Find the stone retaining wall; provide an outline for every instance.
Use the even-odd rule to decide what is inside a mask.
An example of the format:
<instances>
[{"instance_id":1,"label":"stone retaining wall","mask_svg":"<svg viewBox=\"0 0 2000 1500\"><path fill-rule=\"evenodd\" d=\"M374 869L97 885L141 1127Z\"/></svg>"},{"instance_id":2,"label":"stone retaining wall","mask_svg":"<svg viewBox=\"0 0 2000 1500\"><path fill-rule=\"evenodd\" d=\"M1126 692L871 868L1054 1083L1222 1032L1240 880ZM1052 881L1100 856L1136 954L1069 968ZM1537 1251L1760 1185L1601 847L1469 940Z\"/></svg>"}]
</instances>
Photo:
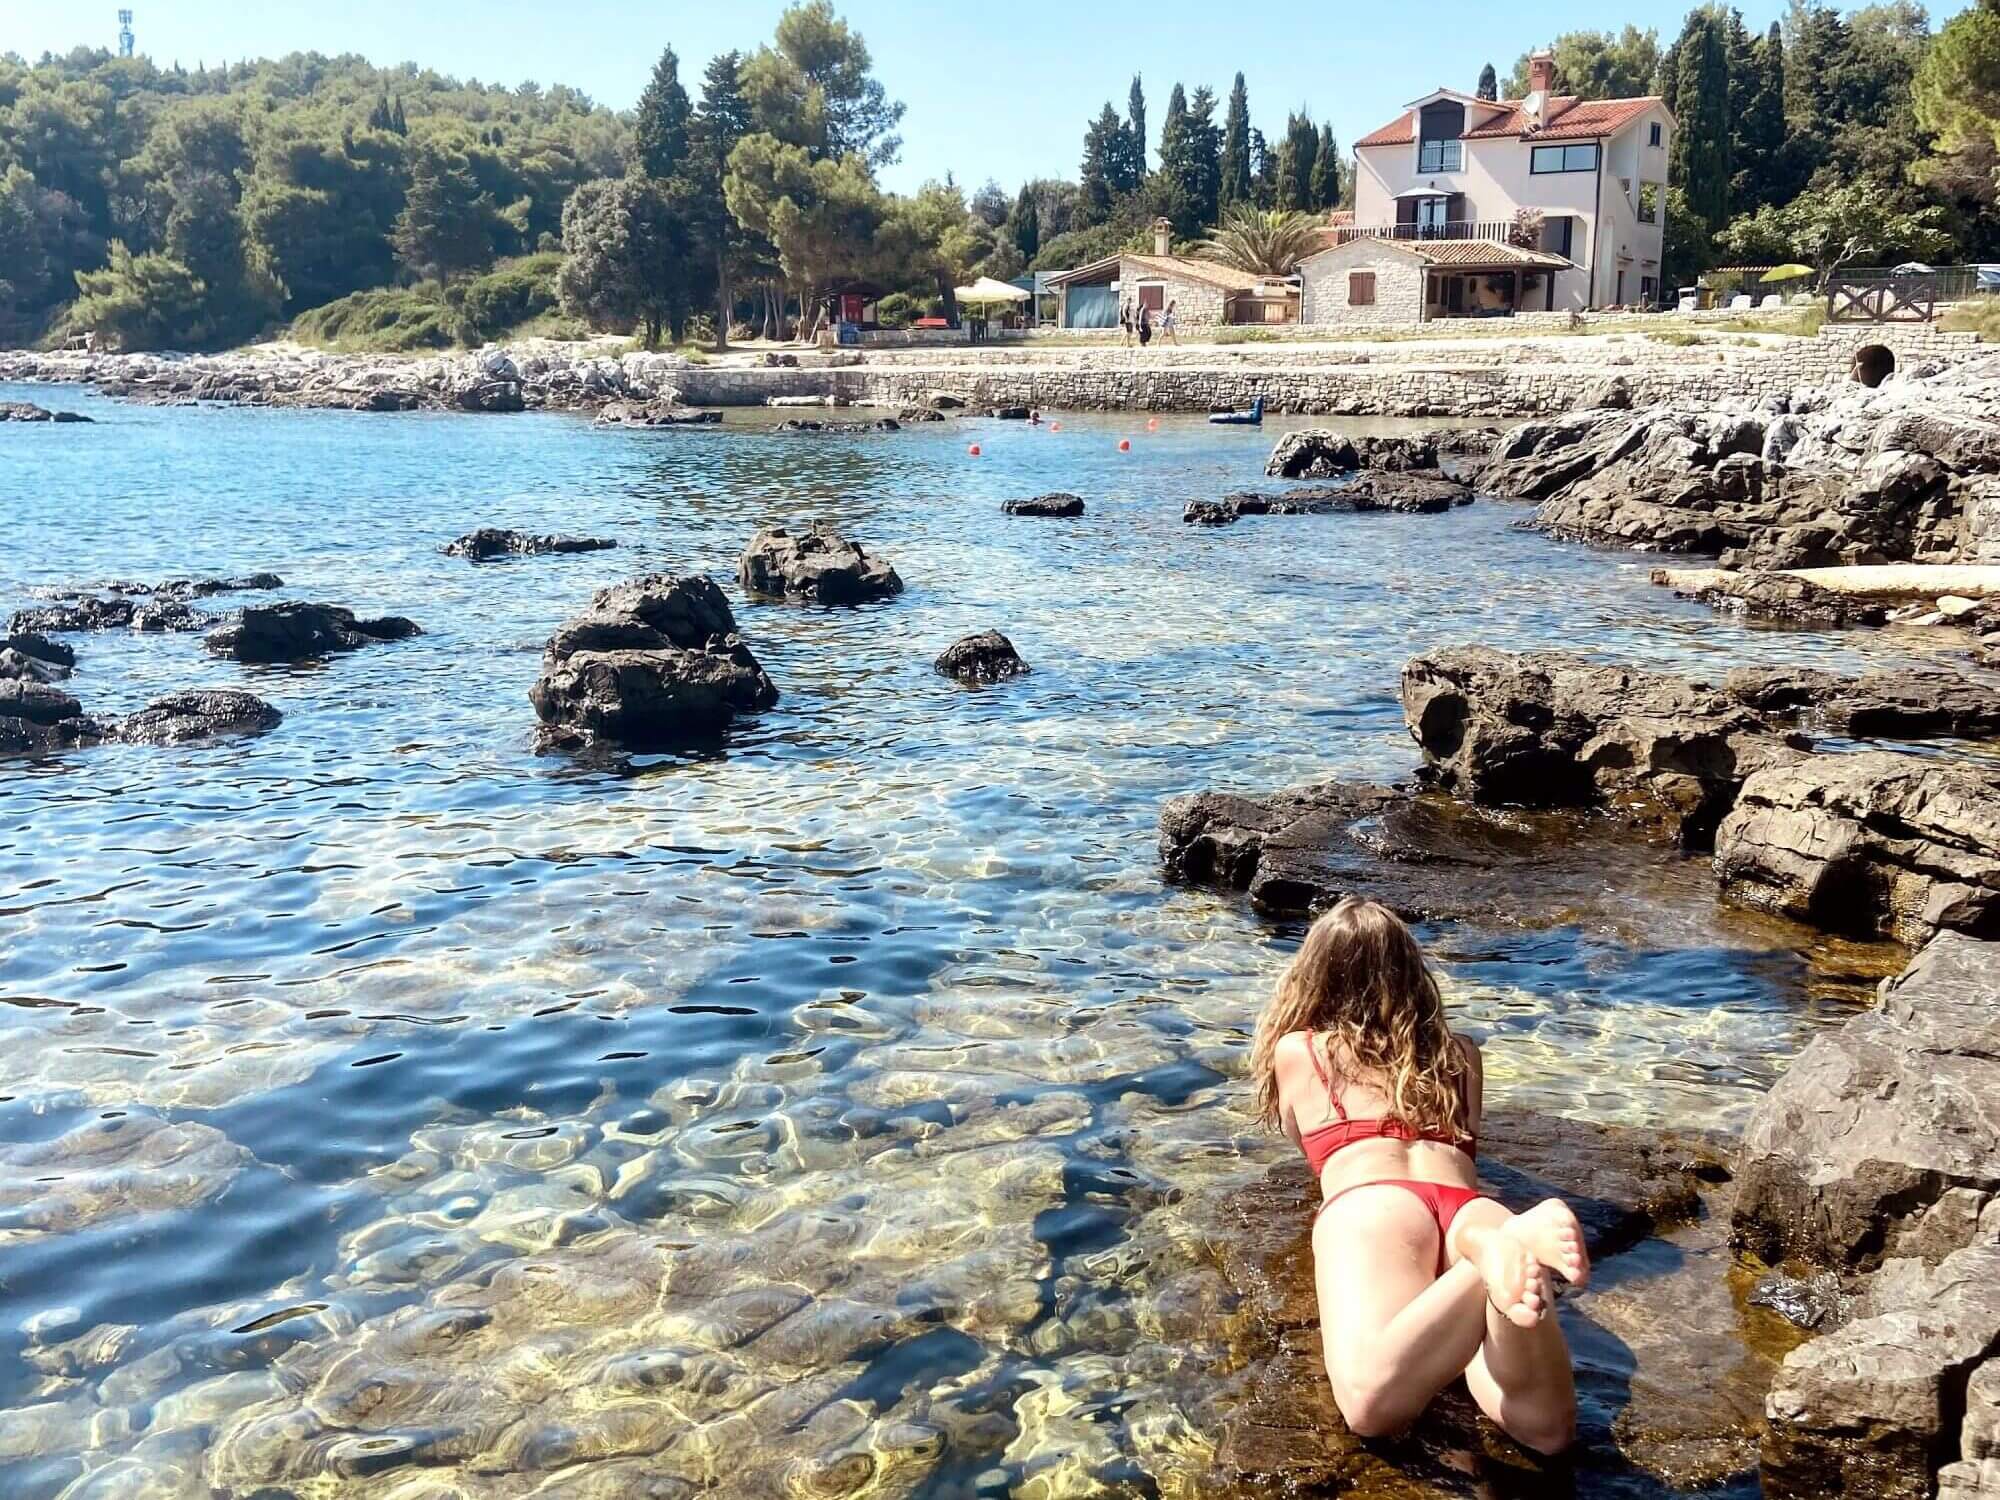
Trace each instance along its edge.
<instances>
[{"instance_id":1,"label":"stone retaining wall","mask_svg":"<svg viewBox=\"0 0 2000 1500\"><path fill-rule=\"evenodd\" d=\"M1191 349L1188 359L1108 359L1101 353L1069 361L881 362L830 370L690 368L683 376L683 399L699 405L756 405L773 396L820 396L855 405L901 406L947 391L975 406L1022 404L1046 409L1195 411L1244 406L1260 394L1275 411L1315 414L1497 417L1565 411L1607 374L1625 378L1636 401L1758 399L1844 376L1857 344L1881 342L1896 352L1899 361L1957 362L1980 352L1976 337L1927 328L1827 328L1817 337L1749 347L1599 346L1590 359L1548 359L1517 344L1488 351L1451 350L1447 357L1375 359L1337 364L1290 359L1224 360Z\"/></svg>"}]
</instances>

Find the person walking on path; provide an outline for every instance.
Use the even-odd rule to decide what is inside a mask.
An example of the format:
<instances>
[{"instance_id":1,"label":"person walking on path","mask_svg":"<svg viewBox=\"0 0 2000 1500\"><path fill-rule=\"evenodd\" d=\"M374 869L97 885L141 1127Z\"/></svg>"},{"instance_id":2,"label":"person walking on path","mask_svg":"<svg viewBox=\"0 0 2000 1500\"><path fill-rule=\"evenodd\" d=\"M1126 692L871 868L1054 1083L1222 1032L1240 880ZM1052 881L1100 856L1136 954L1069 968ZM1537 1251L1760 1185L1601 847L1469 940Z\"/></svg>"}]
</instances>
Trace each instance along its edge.
<instances>
[{"instance_id":1,"label":"person walking on path","mask_svg":"<svg viewBox=\"0 0 2000 1500\"><path fill-rule=\"evenodd\" d=\"M1160 321L1160 330L1163 342L1177 343L1176 303L1174 299L1168 299Z\"/></svg>"},{"instance_id":2,"label":"person walking on path","mask_svg":"<svg viewBox=\"0 0 2000 1500\"><path fill-rule=\"evenodd\" d=\"M1138 310L1137 332L1139 345L1142 349L1149 345L1153 334L1153 328L1150 311L1142 302Z\"/></svg>"}]
</instances>

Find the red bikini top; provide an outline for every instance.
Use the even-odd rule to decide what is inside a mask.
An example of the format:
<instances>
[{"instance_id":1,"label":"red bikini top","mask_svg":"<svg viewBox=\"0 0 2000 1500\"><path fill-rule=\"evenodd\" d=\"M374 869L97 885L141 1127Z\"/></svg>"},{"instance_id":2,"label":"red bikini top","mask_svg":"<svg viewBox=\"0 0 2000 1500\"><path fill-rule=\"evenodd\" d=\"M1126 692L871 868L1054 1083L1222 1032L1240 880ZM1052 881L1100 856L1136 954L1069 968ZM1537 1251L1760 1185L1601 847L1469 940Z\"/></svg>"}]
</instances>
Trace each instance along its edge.
<instances>
[{"instance_id":1,"label":"red bikini top","mask_svg":"<svg viewBox=\"0 0 2000 1500\"><path fill-rule=\"evenodd\" d=\"M1380 1117L1350 1120L1336 1096L1313 1032L1306 1032L1305 1037L1314 1069L1325 1088L1336 1118L1301 1134L1300 1142L1310 1170L1317 1179L1328 1159L1347 1146L1363 1140L1387 1138L1408 1141L1429 1141L1454 1147L1477 1159L1477 1138L1449 1133L1419 1132L1398 1119Z\"/></svg>"}]
</instances>

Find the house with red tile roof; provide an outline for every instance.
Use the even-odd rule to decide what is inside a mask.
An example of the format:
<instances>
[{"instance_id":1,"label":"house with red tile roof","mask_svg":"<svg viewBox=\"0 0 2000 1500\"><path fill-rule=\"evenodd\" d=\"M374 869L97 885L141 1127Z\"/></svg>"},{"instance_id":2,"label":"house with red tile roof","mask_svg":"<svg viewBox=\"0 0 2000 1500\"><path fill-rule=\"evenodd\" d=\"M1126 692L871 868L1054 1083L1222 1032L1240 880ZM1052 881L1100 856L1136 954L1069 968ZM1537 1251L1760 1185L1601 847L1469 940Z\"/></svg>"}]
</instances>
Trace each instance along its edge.
<instances>
[{"instance_id":1,"label":"house with red tile roof","mask_svg":"<svg viewBox=\"0 0 2000 1500\"><path fill-rule=\"evenodd\" d=\"M1354 223L1332 231L1333 242L1302 265L1302 320L1311 323L1371 323L1659 304L1668 296L1661 280L1668 160L1675 120L1659 97L1591 101L1553 92L1553 55L1541 51L1530 58L1529 93L1519 100L1488 100L1442 88L1412 102L1400 116L1356 142Z\"/></svg>"}]
</instances>

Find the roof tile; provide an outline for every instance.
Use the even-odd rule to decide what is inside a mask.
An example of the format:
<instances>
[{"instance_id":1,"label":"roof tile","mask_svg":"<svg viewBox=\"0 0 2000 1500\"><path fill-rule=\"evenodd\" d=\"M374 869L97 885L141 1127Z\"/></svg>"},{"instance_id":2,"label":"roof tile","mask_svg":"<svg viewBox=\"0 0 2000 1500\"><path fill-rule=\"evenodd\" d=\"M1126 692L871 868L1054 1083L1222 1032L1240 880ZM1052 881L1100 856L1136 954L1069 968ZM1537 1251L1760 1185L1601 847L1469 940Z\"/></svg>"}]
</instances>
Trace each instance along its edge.
<instances>
[{"instance_id":1,"label":"roof tile","mask_svg":"<svg viewBox=\"0 0 2000 1500\"><path fill-rule=\"evenodd\" d=\"M1535 141L1596 138L1611 135L1663 100L1655 96L1625 99L1583 100L1575 96L1556 95L1549 100L1549 122L1538 131L1532 130L1521 100L1499 101L1507 112L1464 132L1464 140L1520 138ZM1402 116L1355 142L1357 146L1412 144L1415 140L1415 111L1406 111Z\"/></svg>"}]
</instances>

